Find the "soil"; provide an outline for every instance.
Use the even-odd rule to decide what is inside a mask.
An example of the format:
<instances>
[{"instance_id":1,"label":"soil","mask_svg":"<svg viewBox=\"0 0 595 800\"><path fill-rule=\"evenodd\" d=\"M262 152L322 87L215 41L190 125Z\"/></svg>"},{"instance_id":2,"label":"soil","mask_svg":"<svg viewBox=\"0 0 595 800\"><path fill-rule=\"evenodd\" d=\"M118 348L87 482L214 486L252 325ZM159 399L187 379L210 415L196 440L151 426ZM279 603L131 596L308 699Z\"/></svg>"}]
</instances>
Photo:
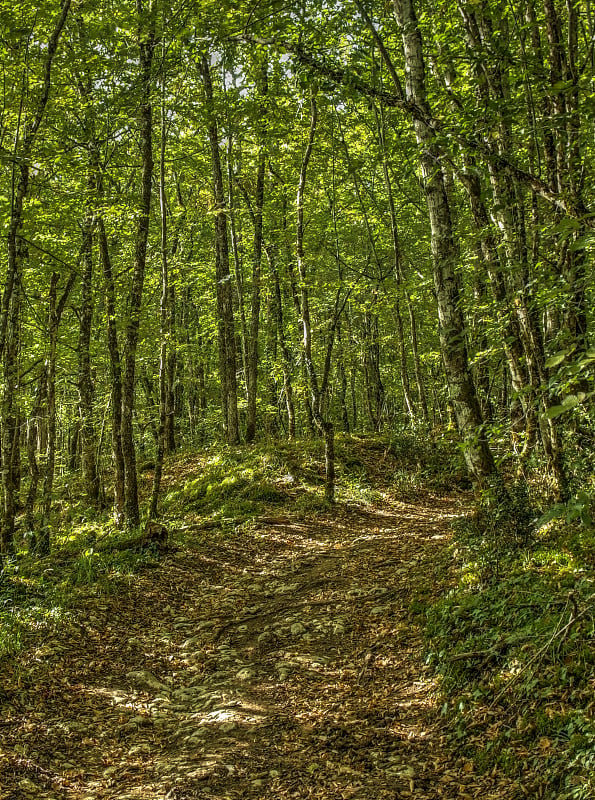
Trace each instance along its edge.
<instances>
[{"instance_id":1,"label":"soil","mask_svg":"<svg viewBox=\"0 0 595 800\"><path fill-rule=\"evenodd\" d=\"M467 497L425 495L403 502L386 491L382 500L372 505L341 504L327 513L292 514L291 505L256 523L253 530L234 533L201 529L177 537L176 549L166 554L156 568L143 570L118 595L85 597L77 620L63 625L5 664L0 693L0 799L9 800L36 797L99 800L208 798L354 800L513 798L524 796L517 785L499 774L477 775L473 765L448 747L437 682L424 662L423 607L448 581L448 546L450 521L466 512Z\"/></svg>"}]
</instances>

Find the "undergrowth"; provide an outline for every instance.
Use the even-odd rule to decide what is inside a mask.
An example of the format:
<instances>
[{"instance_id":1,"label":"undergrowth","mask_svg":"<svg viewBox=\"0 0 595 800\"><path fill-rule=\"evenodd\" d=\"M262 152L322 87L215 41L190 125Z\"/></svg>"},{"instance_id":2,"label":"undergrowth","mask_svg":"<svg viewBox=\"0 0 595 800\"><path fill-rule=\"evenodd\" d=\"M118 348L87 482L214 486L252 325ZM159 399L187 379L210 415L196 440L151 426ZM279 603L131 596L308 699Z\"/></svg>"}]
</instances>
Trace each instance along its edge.
<instances>
[{"instance_id":1,"label":"undergrowth","mask_svg":"<svg viewBox=\"0 0 595 800\"><path fill-rule=\"evenodd\" d=\"M456 489L467 490L471 488L461 448L453 432L449 431L437 431L429 433L426 428L411 426L400 431L391 439L391 452L398 465L392 476L392 486L397 493L408 494L421 491L448 492Z\"/></svg>"},{"instance_id":2,"label":"undergrowth","mask_svg":"<svg viewBox=\"0 0 595 800\"><path fill-rule=\"evenodd\" d=\"M42 558L28 551L28 539L17 541L17 552L6 561L0 572L0 659L18 651L29 636L74 614L82 597L116 595L142 570L158 566L160 554L150 548L126 549L125 544L134 532L116 530L108 513L89 508L71 477L61 485L62 494L56 499L52 521L52 554ZM302 440L295 442L283 441L233 447L211 444L204 451L180 453L167 461L161 507L164 520L178 542L182 540L184 523L192 522L193 535L200 535L200 525L220 528L222 535L239 535L249 532L258 516L279 514L307 515L325 510L323 449L321 440ZM366 465L358 455L358 438L337 436L336 451L339 502L370 502L377 494L368 479ZM148 469L141 471L141 490L145 497L149 495L152 477Z\"/></svg>"},{"instance_id":3,"label":"undergrowth","mask_svg":"<svg viewBox=\"0 0 595 800\"><path fill-rule=\"evenodd\" d=\"M321 440L300 440L296 442L280 441L245 446L209 448L206 452L181 454L170 462L163 504L164 511L168 516L188 518L190 514L199 519L239 525L248 523L264 513L273 513L290 502L292 514L309 513L324 508L324 459ZM340 502L369 502L375 498L375 489L370 483L366 464L357 455L357 437L337 436L335 444L338 498ZM383 440L385 450L390 445Z\"/></svg>"},{"instance_id":4,"label":"undergrowth","mask_svg":"<svg viewBox=\"0 0 595 800\"><path fill-rule=\"evenodd\" d=\"M80 600L91 595L100 596L117 595L141 569L158 565L158 554L150 548L139 551L97 550L89 541L88 525L79 535L71 528L67 537L61 536L51 556L40 558L23 551L8 559L0 572L0 659L21 649L30 635L37 635L43 629L75 617L80 609ZM125 538L121 532L111 532L114 543Z\"/></svg>"},{"instance_id":5,"label":"undergrowth","mask_svg":"<svg viewBox=\"0 0 595 800\"><path fill-rule=\"evenodd\" d=\"M442 677L442 712L449 721L452 738L466 756L473 757L478 767L487 771L497 767L517 776L530 795L565 800L584 800L595 797L595 531L577 519L546 523L532 507L525 486L513 487L506 501L498 501L489 493L473 515L456 523L452 550L458 569L458 584L427 609L427 638L428 660Z\"/></svg>"}]
</instances>

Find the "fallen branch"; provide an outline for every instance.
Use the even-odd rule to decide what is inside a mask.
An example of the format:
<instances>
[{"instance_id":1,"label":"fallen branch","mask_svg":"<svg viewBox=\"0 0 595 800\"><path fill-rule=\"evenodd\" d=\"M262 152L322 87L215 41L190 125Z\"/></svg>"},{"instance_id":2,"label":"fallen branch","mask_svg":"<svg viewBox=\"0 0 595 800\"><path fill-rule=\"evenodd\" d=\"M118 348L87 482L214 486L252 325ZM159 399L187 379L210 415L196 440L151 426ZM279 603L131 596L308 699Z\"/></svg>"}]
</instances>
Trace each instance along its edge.
<instances>
[{"instance_id":1,"label":"fallen branch","mask_svg":"<svg viewBox=\"0 0 595 800\"><path fill-rule=\"evenodd\" d=\"M449 657L449 661L453 662L479 658L489 659L500 654L504 650L507 643L503 642L499 647L493 647L487 650L478 650L459 653L453 655Z\"/></svg>"}]
</instances>

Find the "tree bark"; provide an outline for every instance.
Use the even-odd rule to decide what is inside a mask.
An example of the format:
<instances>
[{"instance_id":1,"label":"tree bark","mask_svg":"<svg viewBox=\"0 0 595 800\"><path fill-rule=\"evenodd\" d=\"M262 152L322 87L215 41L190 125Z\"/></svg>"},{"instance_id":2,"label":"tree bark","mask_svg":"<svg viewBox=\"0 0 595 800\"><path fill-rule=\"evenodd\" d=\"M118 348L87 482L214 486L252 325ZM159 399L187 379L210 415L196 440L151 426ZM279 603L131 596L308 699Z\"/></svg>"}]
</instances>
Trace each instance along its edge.
<instances>
[{"instance_id":1,"label":"tree bark","mask_svg":"<svg viewBox=\"0 0 595 800\"><path fill-rule=\"evenodd\" d=\"M296 201L297 213L296 242L296 260L300 283L300 299L303 357L311 398L311 406L312 420L323 437L325 450L325 499L327 503L334 504L335 494L335 473L334 428L332 422L326 418L323 408L324 400L313 359L312 348L312 329L309 302L309 294L304 246L304 199L308 168L313 150L318 121L318 111L314 90L310 95L310 109L311 113L309 135L300 170Z\"/></svg>"},{"instance_id":2,"label":"tree bark","mask_svg":"<svg viewBox=\"0 0 595 800\"><path fill-rule=\"evenodd\" d=\"M47 43L41 89L31 113L30 120L25 126L21 147L18 146L20 132L17 128L13 156L13 164L11 206L7 237L7 262L6 275L0 310L0 356L3 360L4 372L4 388L2 400L2 484L4 496L0 534L0 562L13 547L16 507L15 488L12 470L13 449L16 426L15 404L18 381L18 366L17 359L19 344L18 326L20 310L20 285L24 247L21 238L24 206L29 190L31 156L45 113L50 94L52 68L61 35L70 10L71 0L63 0L60 13ZM25 98L23 94L19 114L19 126Z\"/></svg>"},{"instance_id":3,"label":"tree bark","mask_svg":"<svg viewBox=\"0 0 595 800\"><path fill-rule=\"evenodd\" d=\"M151 97L152 89L152 67L155 43L153 10L145 11L144 0L136 0L138 31L140 97L139 138L141 169L140 201L136 227L134 265L128 305L128 321L126 326L123 355L121 438L125 480L124 487L124 510L125 524L129 527L137 527L140 523L136 453L133 428L133 416L136 373L136 359L145 275L152 192L153 163L152 140L153 114Z\"/></svg>"},{"instance_id":4,"label":"tree bark","mask_svg":"<svg viewBox=\"0 0 595 800\"><path fill-rule=\"evenodd\" d=\"M388 164L388 156L386 147L384 113L375 109L377 128L382 160L383 174L389 207L393 257L393 269L396 285L396 291L394 303L394 311L401 376L405 407L409 418L413 420L415 416L414 406L411 394L409 375L405 346L404 329L401 310L401 302L403 275L402 257L397 216Z\"/></svg>"},{"instance_id":5,"label":"tree bark","mask_svg":"<svg viewBox=\"0 0 595 800\"><path fill-rule=\"evenodd\" d=\"M200 69L205 93L206 107L208 118L208 136L211 150L215 212L216 256L217 303L218 311L218 344L223 414L228 444L236 444L240 440L237 399L236 359L235 331L227 227L227 218L219 142L218 126L214 110L214 96L209 64L206 55L202 55Z\"/></svg>"},{"instance_id":6,"label":"tree bark","mask_svg":"<svg viewBox=\"0 0 595 800\"><path fill-rule=\"evenodd\" d=\"M418 348L417 326L413 303L408 295L407 300L413 361L414 365L414 371L416 382L418 402L422 410L423 419L425 423L429 423L429 417L426 391L421 367L421 363Z\"/></svg>"},{"instance_id":7,"label":"tree bark","mask_svg":"<svg viewBox=\"0 0 595 800\"><path fill-rule=\"evenodd\" d=\"M260 319L261 271L263 247L263 218L264 192L267 154L266 149L266 115L264 104L268 90L268 80L266 63L260 70L258 83L260 104L259 135L259 149L254 204L254 235L251 295L250 334L247 352L246 374L247 384L247 405L246 442L253 442L256 431L256 408L258 373L258 346Z\"/></svg>"},{"instance_id":8,"label":"tree bark","mask_svg":"<svg viewBox=\"0 0 595 800\"><path fill-rule=\"evenodd\" d=\"M431 229L431 239L434 273L434 282L439 315L441 349L446 378L468 469L478 486L484 486L496 471L495 463L486 438L475 388L471 377L465 340L465 325L460 300L460 288L457 270L458 254L453 235L451 215L441 163L442 157L435 130L427 121L432 118L426 95L425 68L421 37L412 0L394 0L394 7L403 42L407 74L406 88L407 96L424 114L414 119L414 128L420 151L420 161Z\"/></svg>"},{"instance_id":9,"label":"tree bark","mask_svg":"<svg viewBox=\"0 0 595 800\"><path fill-rule=\"evenodd\" d=\"M169 271L167 246L168 238L165 169L166 139L167 135L165 101L165 73L162 79L159 175L159 199L161 230L160 234L161 256L160 338L159 385L159 418L155 464L149 514L149 519L154 519L157 514L159 494L162 476L164 457L167 443L166 434L168 411L168 341L172 328L171 321L172 309L169 304L170 298Z\"/></svg>"},{"instance_id":10,"label":"tree bark","mask_svg":"<svg viewBox=\"0 0 595 800\"><path fill-rule=\"evenodd\" d=\"M107 323L107 345L109 356L111 379L111 397L112 419L111 433L112 457L114 468L114 517L117 527L121 527L124 522L124 487L125 477L122 444L122 368L116 318L116 295L112 263L103 219L99 218L97 224L99 250L103 273Z\"/></svg>"},{"instance_id":11,"label":"tree bark","mask_svg":"<svg viewBox=\"0 0 595 800\"><path fill-rule=\"evenodd\" d=\"M37 528L35 520L35 505L41 472L37 459L39 432L39 422L43 408L46 404L47 384L47 370L45 364L40 376L34 401L27 424L26 440L29 474L29 485L25 502L25 517L27 533L30 538L29 549L34 552L37 548Z\"/></svg>"},{"instance_id":12,"label":"tree bark","mask_svg":"<svg viewBox=\"0 0 595 800\"><path fill-rule=\"evenodd\" d=\"M296 431L295 406L291 372L292 372L292 355L287 340L285 329L281 288L274 247L270 246L265 249L273 282L273 291L271 301L272 314L275 321L282 359L283 383L288 425L288 438L291 440L295 439Z\"/></svg>"},{"instance_id":13,"label":"tree bark","mask_svg":"<svg viewBox=\"0 0 595 800\"><path fill-rule=\"evenodd\" d=\"M88 207L82 227L83 240L81 254L81 303L78 348L78 380L82 467L83 479L88 502L92 506L97 506L100 499L100 483L96 460L97 444L94 421L94 391L91 367L90 347L91 343L94 307L93 306L93 235L95 223L92 209ZM95 189L97 170L95 158L91 166L90 189Z\"/></svg>"},{"instance_id":14,"label":"tree bark","mask_svg":"<svg viewBox=\"0 0 595 800\"><path fill-rule=\"evenodd\" d=\"M70 276L59 301L57 299L57 291L60 274L53 271L50 281L48 304L48 321L47 392L46 396L47 412L47 437L46 460L42 497L41 520L35 549L44 556L50 552L50 520L53 498L53 489L55 473L56 444L57 436L56 401L56 376L58 336L60 323L68 298L73 287L77 276L73 271Z\"/></svg>"}]
</instances>

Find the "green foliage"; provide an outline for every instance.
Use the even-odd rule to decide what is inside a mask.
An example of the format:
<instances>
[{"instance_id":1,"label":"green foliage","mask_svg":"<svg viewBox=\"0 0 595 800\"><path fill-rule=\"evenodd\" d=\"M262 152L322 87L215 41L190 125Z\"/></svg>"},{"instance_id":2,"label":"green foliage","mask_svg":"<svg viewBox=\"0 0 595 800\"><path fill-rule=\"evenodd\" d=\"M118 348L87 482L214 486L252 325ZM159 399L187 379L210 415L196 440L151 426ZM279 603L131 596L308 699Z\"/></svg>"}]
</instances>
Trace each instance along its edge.
<instances>
[{"instance_id":1,"label":"green foliage","mask_svg":"<svg viewBox=\"0 0 595 800\"><path fill-rule=\"evenodd\" d=\"M532 540L537 512L531 502L526 483L518 481L509 486L505 486L502 478L498 477L480 495L474 513L469 517L461 519L455 523L455 534L460 545L466 553L473 555L479 582L483 583L490 580L497 580L510 554L515 553L527 548Z\"/></svg>"},{"instance_id":2,"label":"green foliage","mask_svg":"<svg viewBox=\"0 0 595 800\"><path fill-rule=\"evenodd\" d=\"M483 500L479 513L457 525L453 550L458 569L458 584L427 609L427 659L442 677L443 712L449 720L453 742L483 770L490 770L496 765L520 777L532 770L543 774L549 787L545 798L585 798L593 796L595 717L592 689L595 678L595 532L575 523L540 528L531 539L522 539L531 514L524 511L525 502L522 491L508 503ZM504 539L495 554L493 536L499 530ZM487 521L490 507L495 517Z\"/></svg>"},{"instance_id":3,"label":"green foliage","mask_svg":"<svg viewBox=\"0 0 595 800\"><path fill-rule=\"evenodd\" d=\"M95 522L79 521L78 525L71 522L58 531L56 546L52 555L40 559L24 551L6 560L0 573L0 658L19 650L29 636L35 635L68 617L76 617L79 596L91 593L100 596L117 593L142 570L158 564L158 554L149 547L139 551L118 549L118 544L128 537L130 533L115 532L107 519L96 519ZM97 549L90 543L100 540L104 546L108 537L113 548Z\"/></svg>"},{"instance_id":4,"label":"green foliage","mask_svg":"<svg viewBox=\"0 0 595 800\"><path fill-rule=\"evenodd\" d=\"M274 504L284 500L287 496L278 477L273 459L265 448L254 449L250 448L214 448L210 454L198 459L185 457L179 458L176 469L183 463L186 480L180 488L176 488L165 496L163 506L170 513L178 513L182 511L192 511L219 519L246 516L256 513L261 504Z\"/></svg>"},{"instance_id":5,"label":"green foliage","mask_svg":"<svg viewBox=\"0 0 595 800\"><path fill-rule=\"evenodd\" d=\"M422 488L438 492L471 488L461 449L451 433L440 430L430 432L422 426L401 429L398 434L391 438L391 453L399 465L398 471L393 475L393 484L397 490L405 492L413 488Z\"/></svg>"},{"instance_id":6,"label":"green foliage","mask_svg":"<svg viewBox=\"0 0 595 800\"><path fill-rule=\"evenodd\" d=\"M183 473L183 483L173 485L164 497L163 507L167 514L174 516L193 513L204 519L217 521L232 520L240 524L290 500L294 509L308 511L323 506L324 486L324 465L322 440L304 440L297 441L275 440L248 446L229 447L212 445L207 452L196 454L183 454L175 458L170 468L174 474ZM340 484L340 500L363 502L373 499L374 491L367 480L365 464L353 453L353 444L358 438L338 435L336 443L336 467ZM383 447L388 447L388 442L384 442Z\"/></svg>"}]
</instances>

